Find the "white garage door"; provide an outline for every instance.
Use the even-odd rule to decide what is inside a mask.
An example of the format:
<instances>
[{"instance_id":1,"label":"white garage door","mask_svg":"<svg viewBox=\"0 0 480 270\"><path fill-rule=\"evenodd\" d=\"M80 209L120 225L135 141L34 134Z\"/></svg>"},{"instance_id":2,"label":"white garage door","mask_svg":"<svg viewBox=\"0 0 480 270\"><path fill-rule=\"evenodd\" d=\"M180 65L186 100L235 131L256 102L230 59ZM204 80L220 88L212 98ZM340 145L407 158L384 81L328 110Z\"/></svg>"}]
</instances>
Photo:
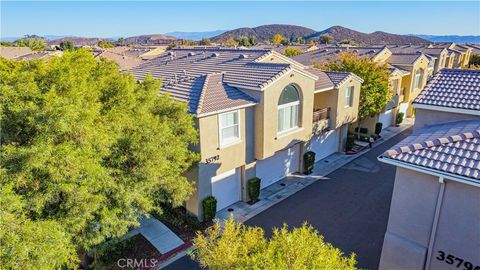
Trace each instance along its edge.
<instances>
[{"instance_id":1,"label":"white garage door","mask_svg":"<svg viewBox=\"0 0 480 270\"><path fill-rule=\"evenodd\" d=\"M261 188L264 188L280 180L290 173L298 172L299 162L299 146L298 144L288 149L278 152L273 156L264 160L258 160L256 166L256 176L261 179Z\"/></svg>"},{"instance_id":2,"label":"white garage door","mask_svg":"<svg viewBox=\"0 0 480 270\"><path fill-rule=\"evenodd\" d=\"M392 125L393 123L393 112L392 110L388 110L383 113L380 113L378 122L382 123L382 129L384 129Z\"/></svg>"},{"instance_id":3,"label":"white garage door","mask_svg":"<svg viewBox=\"0 0 480 270\"><path fill-rule=\"evenodd\" d=\"M241 200L241 185L240 170L234 169L223 173L212 178L212 195L216 198L217 202L217 211L221 210L240 200Z\"/></svg>"},{"instance_id":4,"label":"white garage door","mask_svg":"<svg viewBox=\"0 0 480 270\"><path fill-rule=\"evenodd\" d=\"M399 108L399 112L405 113L404 114L404 118L405 118L407 114L407 110L409 106L409 103L400 103Z\"/></svg>"},{"instance_id":5,"label":"white garage door","mask_svg":"<svg viewBox=\"0 0 480 270\"><path fill-rule=\"evenodd\" d=\"M320 135L316 136L311 139L309 150L315 152L315 161L318 161L338 151L339 147L339 130L333 130L331 131L325 132Z\"/></svg>"}]
</instances>

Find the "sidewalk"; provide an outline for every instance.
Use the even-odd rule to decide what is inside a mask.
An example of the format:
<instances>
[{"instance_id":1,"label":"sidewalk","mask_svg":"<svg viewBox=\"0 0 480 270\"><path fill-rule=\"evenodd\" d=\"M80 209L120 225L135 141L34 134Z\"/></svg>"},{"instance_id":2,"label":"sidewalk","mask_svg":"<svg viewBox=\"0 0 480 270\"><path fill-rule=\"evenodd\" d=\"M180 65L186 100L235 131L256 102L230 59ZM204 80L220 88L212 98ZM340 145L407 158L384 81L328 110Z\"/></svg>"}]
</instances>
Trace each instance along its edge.
<instances>
[{"instance_id":1,"label":"sidewalk","mask_svg":"<svg viewBox=\"0 0 480 270\"><path fill-rule=\"evenodd\" d=\"M367 148L353 155L346 155L342 153L335 153L315 163L313 172L309 175L303 175L297 174L291 175L260 191L260 201L252 205L242 201L236 203L216 213L216 218L222 220L227 219L231 214L237 222L244 222L263 211L269 208L318 180L325 179L325 176L366 153L371 149ZM374 148L398 134L414 125L414 119L406 118L402 124L398 127L392 126L382 130L381 139L374 142L372 148Z\"/></svg>"}]
</instances>

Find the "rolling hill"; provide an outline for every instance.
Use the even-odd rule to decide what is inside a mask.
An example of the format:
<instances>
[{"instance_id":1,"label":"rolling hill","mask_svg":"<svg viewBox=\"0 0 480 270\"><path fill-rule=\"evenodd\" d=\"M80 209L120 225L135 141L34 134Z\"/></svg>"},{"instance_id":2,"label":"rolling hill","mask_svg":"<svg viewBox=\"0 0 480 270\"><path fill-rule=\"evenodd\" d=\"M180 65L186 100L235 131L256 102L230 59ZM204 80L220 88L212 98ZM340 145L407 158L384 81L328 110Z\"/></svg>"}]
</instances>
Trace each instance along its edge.
<instances>
[{"instance_id":1,"label":"rolling hill","mask_svg":"<svg viewBox=\"0 0 480 270\"><path fill-rule=\"evenodd\" d=\"M316 31L312 29L300 26L275 24L273 25L265 25L252 28L240 28L228 31L212 38L212 41L217 42L222 42L231 37L238 39L242 36L255 36L260 41L270 39L277 33L292 40L298 37L304 38L307 40L317 40L321 35L326 34L330 35L336 43L345 40L351 40L364 45L393 44L419 44L428 43L428 41L419 37L408 35L398 35L379 31L371 33L364 33L340 26L334 26L322 31Z\"/></svg>"},{"instance_id":2,"label":"rolling hill","mask_svg":"<svg viewBox=\"0 0 480 270\"><path fill-rule=\"evenodd\" d=\"M252 28L240 28L228 31L225 32L212 38L212 41L217 42L222 42L226 40L231 37L238 39L242 36L247 36L249 37L254 36L260 41L270 39L276 34L280 34L285 37L293 40L298 37L304 37L309 35L313 35L316 31L312 29L300 26L290 25L274 24L269 25L264 25Z\"/></svg>"}]
</instances>

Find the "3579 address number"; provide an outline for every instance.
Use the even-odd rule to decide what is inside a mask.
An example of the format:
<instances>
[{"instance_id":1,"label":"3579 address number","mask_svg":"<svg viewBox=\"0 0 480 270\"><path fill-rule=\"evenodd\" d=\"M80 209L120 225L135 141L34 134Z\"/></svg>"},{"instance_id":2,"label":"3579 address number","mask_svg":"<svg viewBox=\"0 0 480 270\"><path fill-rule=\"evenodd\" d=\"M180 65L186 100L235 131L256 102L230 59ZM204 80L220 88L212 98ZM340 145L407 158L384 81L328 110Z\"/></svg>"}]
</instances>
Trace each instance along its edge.
<instances>
[{"instance_id":1,"label":"3579 address number","mask_svg":"<svg viewBox=\"0 0 480 270\"><path fill-rule=\"evenodd\" d=\"M451 265L455 265L458 268L462 267L463 270L480 270L480 266L478 265L474 265L470 262L450 254L447 254L443 251L438 251L438 256L435 258L440 261L444 261L446 263Z\"/></svg>"}]
</instances>

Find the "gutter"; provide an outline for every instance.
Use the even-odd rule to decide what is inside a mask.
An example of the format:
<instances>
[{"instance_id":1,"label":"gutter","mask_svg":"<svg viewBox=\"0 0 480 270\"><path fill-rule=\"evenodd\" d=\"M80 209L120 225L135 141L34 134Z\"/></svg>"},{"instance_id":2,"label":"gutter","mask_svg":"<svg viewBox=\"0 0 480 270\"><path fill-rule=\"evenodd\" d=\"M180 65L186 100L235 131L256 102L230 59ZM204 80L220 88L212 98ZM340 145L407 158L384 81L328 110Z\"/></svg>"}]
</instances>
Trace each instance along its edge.
<instances>
[{"instance_id":1,"label":"gutter","mask_svg":"<svg viewBox=\"0 0 480 270\"><path fill-rule=\"evenodd\" d=\"M440 172L436 170L420 166L399 161L384 157L380 156L376 159L381 162L411 170L427 174L441 178L445 178L468 185L480 188L480 182L467 177L457 175L445 172Z\"/></svg>"},{"instance_id":2,"label":"gutter","mask_svg":"<svg viewBox=\"0 0 480 270\"><path fill-rule=\"evenodd\" d=\"M419 109L431 110L445 112L454 113L458 113L472 115L480 116L480 111L478 110L462 109L458 108L448 107L439 106L422 104L417 103L413 103L414 108Z\"/></svg>"}]
</instances>

